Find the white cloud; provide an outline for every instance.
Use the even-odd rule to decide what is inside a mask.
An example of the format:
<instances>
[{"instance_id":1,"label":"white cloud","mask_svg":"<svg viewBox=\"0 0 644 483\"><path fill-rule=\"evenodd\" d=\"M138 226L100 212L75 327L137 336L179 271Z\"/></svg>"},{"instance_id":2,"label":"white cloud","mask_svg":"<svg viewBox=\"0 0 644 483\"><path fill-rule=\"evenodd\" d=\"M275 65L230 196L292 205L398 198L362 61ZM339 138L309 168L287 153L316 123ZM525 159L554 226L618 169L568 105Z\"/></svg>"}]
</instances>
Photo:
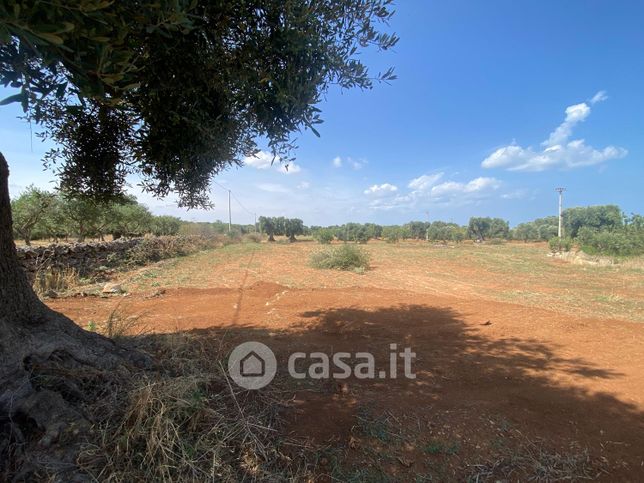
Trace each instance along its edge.
<instances>
[{"instance_id":1,"label":"white cloud","mask_svg":"<svg viewBox=\"0 0 644 483\"><path fill-rule=\"evenodd\" d=\"M257 169L268 169L274 164L279 164L279 158L275 158L269 153L264 151L260 151L254 155L256 156L251 156L245 157L242 161L244 165L248 165L253 167Z\"/></svg>"},{"instance_id":2,"label":"white cloud","mask_svg":"<svg viewBox=\"0 0 644 483\"><path fill-rule=\"evenodd\" d=\"M377 184L373 185L363 192L364 194L371 195L375 195L380 196L393 193L398 191L398 187L389 183L384 183L379 185Z\"/></svg>"},{"instance_id":3,"label":"white cloud","mask_svg":"<svg viewBox=\"0 0 644 483\"><path fill-rule=\"evenodd\" d=\"M309 188L310 188L311 185L310 182L306 181L301 181L297 186L298 189L305 190Z\"/></svg>"},{"instance_id":4,"label":"white cloud","mask_svg":"<svg viewBox=\"0 0 644 483\"><path fill-rule=\"evenodd\" d=\"M278 169L281 173L286 174L293 174L298 173L301 171L301 167L292 161L291 163L287 164L281 164Z\"/></svg>"},{"instance_id":5,"label":"white cloud","mask_svg":"<svg viewBox=\"0 0 644 483\"><path fill-rule=\"evenodd\" d=\"M412 211L420 208L425 209L429 206L460 206L478 202L488 197L503 184L498 179L489 177L478 177L466 182L448 181L435 185L435 180L439 179L444 173L431 174L432 180L425 179L421 176L411 181L409 185L410 189L415 187L423 189L416 189L405 194L400 194L395 190L384 191L388 196L376 196L369 203L369 208L381 211L399 210L406 211ZM378 190L382 185L375 185L365 191L366 194L383 193L383 190Z\"/></svg>"},{"instance_id":6,"label":"white cloud","mask_svg":"<svg viewBox=\"0 0 644 483\"><path fill-rule=\"evenodd\" d=\"M556 128L554 132L551 133L548 140L543 142L542 145L548 147L560 144L566 141L572 134L572 130L575 125L585 120L589 115L591 111L590 107L585 103L580 103L566 108L566 117L563 123Z\"/></svg>"},{"instance_id":7,"label":"white cloud","mask_svg":"<svg viewBox=\"0 0 644 483\"><path fill-rule=\"evenodd\" d=\"M284 174L294 174L301 171L301 167L292 161L288 164L282 164L279 156L272 157L273 155L265 151L260 151L253 156L249 156L242 159L242 163L244 164L260 170L266 170L272 168Z\"/></svg>"},{"instance_id":8,"label":"white cloud","mask_svg":"<svg viewBox=\"0 0 644 483\"><path fill-rule=\"evenodd\" d=\"M259 189L270 193L287 193L291 191L286 187L282 185L273 183L261 183L257 185L258 190Z\"/></svg>"},{"instance_id":9,"label":"white cloud","mask_svg":"<svg viewBox=\"0 0 644 483\"><path fill-rule=\"evenodd\" d=\"M353 170L359 170L367 164L368 164L366 160L365 159L355 160L349 157L347 160L351 166Z\"/></svg>"},{"instance_id":10,"label":"white cloud","mask_svg":"<svg viewBox=\"0 0 644 483\"><path fill-rule=\"evenodd\" d=\"M612 159L624 157L628 153L626 149L620 147L608 146L602 149L596 149L586 144L584 139L570 140L574 126L588 118L591 112L590 106L584 102L567 107L565 112L566 116L563 122L549 135L548 139L541 143L542 149L535 149L531 147L523 147L514 143L497 149L481 163L483 168L503 168L515 171L541 171L552 168L573 168L600 164ZM599 91L590 101L591 105L607 99L605 91Z\"/></svg>"},{"instance_id":11,"label":"white cloud","mask_svg":"<svg viewBox=\"0 0 644 483\"><path fill-rule=\"evenodd\" d=\"M598 92L591 98L590 103L593 104L604 101L609 98L607 97L606 91L602 90Z\"/></svg>"},{"instance_id":12,"label":"white cloud","mask_svg":"<svg viewBox=\"0 0 644 483\"><path fill-rule=\"evenodd\" d=\"M435 186L431 189L431 197L438 198L451 197L460 195L481 193L497 189L501 185L500 181L494 178L486 177L479 177L465 183L451 181L445 182Z\"/></svg>"},{"instance_id":13,"label":"white cloud","mask_svg":"<svg viewBox=\"0 0 644 483\"><path fill-rule=\"evenodd\" d=\"M512 200L517 199L521 199L525 198L530 194L528 190L524 189L518 189L513 191L502 194L501 197L503 199Z\"/></svg>"},{"instance_id":14,"label":"white cloud","mask_svg":"<svg viewBox=\"0 0 644 483\"><path fill-rule=\"evenodd\" d=\"M354 170L359 170L363 168L368 163L366 159L359 159L357 160L350 157L343 158L337 155L332 161L332 165L336 168L340 168L345 165L349 166Z\"/></svg>"},{"instance_id":15,"label":"white cloud","mask_svg":"<svg viewBox=\"0 0 644 483\"><path fill-rule=\"evenodd\" d=\"M443 177L444 173L441 172L430 175L425 174L413 179L409 182L408 187L414 190L424 191L433 186L437 181Z\"/></svg>"}]
</instances>

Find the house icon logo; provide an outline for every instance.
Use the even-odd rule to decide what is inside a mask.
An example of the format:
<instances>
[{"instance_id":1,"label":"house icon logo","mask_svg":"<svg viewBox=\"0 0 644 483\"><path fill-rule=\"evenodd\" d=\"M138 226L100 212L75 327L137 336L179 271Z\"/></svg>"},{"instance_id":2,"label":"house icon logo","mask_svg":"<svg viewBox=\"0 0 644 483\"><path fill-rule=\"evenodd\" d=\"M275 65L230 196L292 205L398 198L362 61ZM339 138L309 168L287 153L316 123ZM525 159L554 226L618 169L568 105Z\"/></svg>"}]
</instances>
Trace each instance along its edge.
<instances>
[{"instance_id":1,"label":"house icon logo","mask_svg":"<svg viewBox=\"0 0 644 483\"><path fill-rule=\"evenodd\" d=\"M277 365L275 355L269 347L259 342L246 342L237 346L231 353L228 360L228 371L230 376L239 386L250 390L259 389L269 384L273 379L277 370Z\"/></svg>"},{"instance_id":2,"label":"house icon logo","mask_svg":"<svg viewBox=\"0 0 644 483\"><path fill-rule=\"evenodd\" d=\"M255 351L250 351L245 357L241 359L240 364L240 374L244 377L263 377L265 373L265 369L266 363Z\"/></svg>"}]
</instances>

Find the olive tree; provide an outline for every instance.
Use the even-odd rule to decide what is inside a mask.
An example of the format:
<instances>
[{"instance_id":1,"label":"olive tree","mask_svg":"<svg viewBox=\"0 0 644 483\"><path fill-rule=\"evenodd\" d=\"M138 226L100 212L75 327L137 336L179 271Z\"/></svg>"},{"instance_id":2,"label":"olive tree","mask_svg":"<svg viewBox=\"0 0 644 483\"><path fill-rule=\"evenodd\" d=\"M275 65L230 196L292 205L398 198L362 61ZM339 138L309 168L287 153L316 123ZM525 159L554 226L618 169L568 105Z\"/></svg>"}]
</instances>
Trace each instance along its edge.
<instances>
[{"instance_id":1,"label":"olive tree","mask_svg":"<svg viewBox=\"0 0 644 483\"><path fill-rule=\"evenodd\" d=\"M41 224L46 217L48 211L52 206L54 202L54 195L31 185L17 198L11 202L11 209L14 219L13 228L17 235L23 239L26 245L31 245L32 233L37 226Z\"/></svg>"}]
</instances>

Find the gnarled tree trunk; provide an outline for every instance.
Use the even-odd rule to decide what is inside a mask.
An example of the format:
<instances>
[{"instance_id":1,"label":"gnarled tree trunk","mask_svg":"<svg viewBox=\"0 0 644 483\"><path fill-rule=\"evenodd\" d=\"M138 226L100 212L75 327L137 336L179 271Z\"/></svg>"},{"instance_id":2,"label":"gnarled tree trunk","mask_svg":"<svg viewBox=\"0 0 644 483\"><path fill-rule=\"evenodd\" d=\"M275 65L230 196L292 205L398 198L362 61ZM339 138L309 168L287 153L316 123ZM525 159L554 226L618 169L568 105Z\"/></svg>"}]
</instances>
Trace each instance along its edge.
<instances>
[{"instance_id":1,"label":"gnarled tree trunk","mask_svg":"<svg viewBox=\"0 0 644 483\"><path fill-rule=\"evenodd\" d=\"M27 447L31 444L45 449L58 439L64 429L72 425L77 429L88 424L80 409L79 402L83 400L82 385L73 377L90 368L94 372L149 364L149 358L139 352L123 349L107 338L83 330L66 317L50 309L36 296L18 259L13 239L11 210L8 187L9 168L4 157L0 152L0 480L8 469L2 467L7 460L9 444L13 441ZM37 458L52 461L49 454L38 454ZM68 460L75 455L69 453L61 459Z\"/></svg>"}]
</instances>

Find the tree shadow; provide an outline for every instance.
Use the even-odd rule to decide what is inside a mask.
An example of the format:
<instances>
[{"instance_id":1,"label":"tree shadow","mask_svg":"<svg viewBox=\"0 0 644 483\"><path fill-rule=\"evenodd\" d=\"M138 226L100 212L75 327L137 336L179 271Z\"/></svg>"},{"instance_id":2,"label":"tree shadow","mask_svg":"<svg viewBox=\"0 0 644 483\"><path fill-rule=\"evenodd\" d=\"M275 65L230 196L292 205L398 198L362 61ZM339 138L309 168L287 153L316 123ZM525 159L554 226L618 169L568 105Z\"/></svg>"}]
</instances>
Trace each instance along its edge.
<instances>
[{"instance_id":1,"label":"tree shadow","mask_svg":"<svg viewBox=\"0 0 644 483\"><path fill-rule=\"evenodd\" d=\"M595 388L602 383L627 377L614 369L598 366L589 359L564 356L565 347L532 339L490 337L486 333L486 324L474 325L463 320L463 315L449 308L417 304L402 304L371 309L352 307L331 307L298 313L299 320L286 328L273 329L247 321L233 327L217 327L187 331L192 336L214 341L226 339L224 353L240 342L252 340L265 343L276 353L278 364L277 383L289 400L286 431L321 444L336 444L347 448L364 408L376 414L389 414L397 421L405 419L408 430L421 439L430 440L438 434L448 434L459 439L465 449L461 459L472 462L494 453L493 445L504 437L500 426L507 425L530 440L544 441L555 451L565 452L573 443L588 449L593 459L604 461L612 478L631 479L642 470L642 450L644 446L644 414L637 406ZM415 379L402 378L402 361L398 366L398 378L318 381L293 381L286 372L288 356L294 352L322 352L330 355L339 352L370 352L376 359L376 373L389 368L390 344L396 344L399 351L408 346L418 355L413 364ZM147 337L162 338L167 335L154 335Z\"/></svg>"}]
</instances>

